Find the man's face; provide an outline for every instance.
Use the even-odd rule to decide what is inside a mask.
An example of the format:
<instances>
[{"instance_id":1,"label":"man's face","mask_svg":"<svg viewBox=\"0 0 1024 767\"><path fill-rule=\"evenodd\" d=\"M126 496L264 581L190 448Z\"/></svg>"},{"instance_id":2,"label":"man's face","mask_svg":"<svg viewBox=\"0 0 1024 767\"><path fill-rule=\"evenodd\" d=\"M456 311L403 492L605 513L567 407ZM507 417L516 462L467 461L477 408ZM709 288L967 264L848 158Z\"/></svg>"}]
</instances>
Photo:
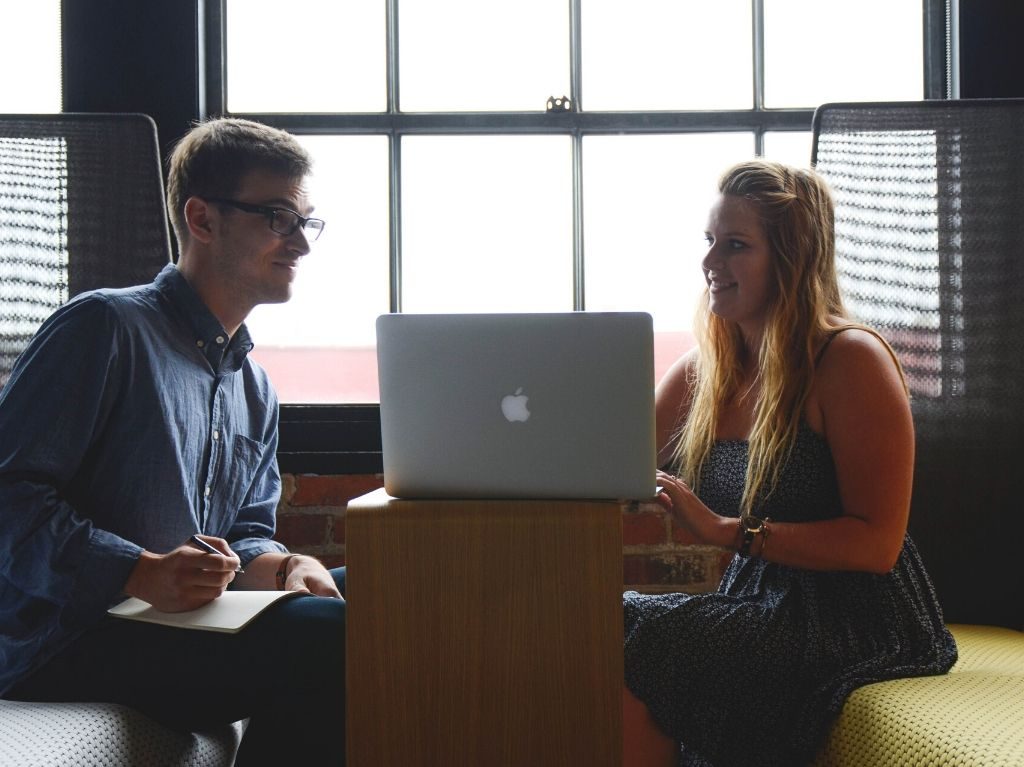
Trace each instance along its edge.
<instances>
[{"instance_id":1,"label":"man's face","mask_svg":"<svg viewBox=\"0 0 1024 767\"><path fill-rule=\"evenodd\" d=\"M290 297L300 258L310 252L309 244L301 227L286 236L272 230L270 216L221 206L222 213L218 216L216 257L213 266L235 305L246 313L258 304L286 302ZM260 170L254 170L244 175L232 199L241 203L290 210L304 217L311 216L312 209L301 179L294 179Z\"/></svg>"}]
</instances>

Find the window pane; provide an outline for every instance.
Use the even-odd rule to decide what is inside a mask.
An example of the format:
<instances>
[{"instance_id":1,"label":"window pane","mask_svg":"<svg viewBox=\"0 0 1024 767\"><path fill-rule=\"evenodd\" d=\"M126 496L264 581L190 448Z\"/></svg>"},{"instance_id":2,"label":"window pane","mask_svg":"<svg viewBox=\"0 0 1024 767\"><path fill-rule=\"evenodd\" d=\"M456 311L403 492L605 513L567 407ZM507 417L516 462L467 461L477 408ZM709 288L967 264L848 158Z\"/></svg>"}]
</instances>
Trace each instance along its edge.
<instances>
[{"instance_id":1,"label":"window pane","mask_svg":"<svg viewBox=\"0 0 1024 767\"><path fill-rule=\"evenodd\" d=\"M627 3L607 0L582 0L581 16L582 38L582 105L586 110L743 109L752 107L751 0L716 0L712 2L681 2L677 0L631 0Z\"/></svg>"},{"instance_id":2,"label":"window pane","mask_svg":"<svg viewBox=\"0 0 1024 767\"><path fill-rule=\"evenodd\" d=\"M567 311L572 309L571 140L562 136L478 136L474 137L414 137L403 140L402 163L403 226L402 309L409 312Z\"/></svg>"},{"instance_id":3,"label":"window pane","mask_svg":"<svg viewBox=\"0 0 1024 767\"><path fill-rule=\"evenodd\" d=\"M812 140L812 133L808 131L787 132L774 131L764 133L764 155L766 159L773 160L797 167L806 168L810 167Z\"/></svg>"},{"instance_id":4,"label":"window pane","mask_svg":"<svg viewBox=\"0 0 1024 767\"><path fill-rule=\"evenodd\" d=\"M275 0L228 0L226 5L227 105L231 112L377 112L386 110L386 35L385 2L338 2L334 0L293 0L285 5ZM290 33L282 34L282 28L291 29Z\"/></svg>"},{"instance_id":5,"label":"window pane","mask_svg":"<svg viewBox=\"0 0 1024 767\"><path fill-rule=\"evenodd\" d=\"M284 304L258 306L246 321L256 345L252 356L267 369L283 402L373 402L378 400L374 323L377 315L388 311L388 150L386 137L304 137L299 138L315 156L314 173L307 187L317 216L328 222L322 234L300 266L291 300Z\"/></svg>"},{"instance_id":6,"label":"window pane","mask_svg":"<svg viewBox=\"0 0 1024 767\"><path fill-rule=\"evenodd\" d=\"M854 3L835 0L764 0L765 40L765 104L770 107L813 107L825 102L846 101L916 100L923 98L923 10L921 0L858 0Z\"/></svg>"},{"instance_id":7,"label":"window pane","mask_svg":"<svg viewBox=\"0 0 1024 767\"><path fill-rule=\"evenodd\" d=\"M0 27L0 70L4 73L0 90L0 111L7 113L56 113L62 111L60 0L33 0L33 2L4 2Z\"/></svg>"},{"instance_id":8,"label":"window pane","mask_svg":"<svg viewBox=\"0 0 1024 767\"><path fill-rule=\"evenodd\" d=\"M568 3L549 0L517 0L513 4L470 0L405 0L399 4L400 88L402 111L543 111L550 96L569 95Z\"/></svg>"},{"instance_id":9,"label":"window pane","mask_svg":"<svg viewBox=\"0 0 1024 767\"><path fill-rule=\"evenodd\" d=\"M601 136L584 138L584 221L586 309L601 311L645 311L653 314L655 330L655 373L657 381L673 361L692 344L692 319L704 284L699 263L705 252L704 234L709 208L717 193L717 179L728 166L754 156L754 135L746 133L651 136Z\"/></svg>"}]
</instances>

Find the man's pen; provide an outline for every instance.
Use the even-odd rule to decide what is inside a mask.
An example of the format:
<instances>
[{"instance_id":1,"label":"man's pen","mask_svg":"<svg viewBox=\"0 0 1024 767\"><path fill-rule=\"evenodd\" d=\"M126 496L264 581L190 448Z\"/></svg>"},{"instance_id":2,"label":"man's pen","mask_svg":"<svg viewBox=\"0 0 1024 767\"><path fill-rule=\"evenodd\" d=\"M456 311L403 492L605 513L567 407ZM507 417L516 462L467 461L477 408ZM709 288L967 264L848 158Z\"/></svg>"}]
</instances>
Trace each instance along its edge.
<instances>
[{"instance_id":1,"label":"man's pen","mask_svg":"<svg viewBox=\"0 0 1024 767\"><path fill-rule=\"evenodd\" d=\"M199 538L198 534L193 534L190 538L189 542L208 553L215 554L219 556L225 556L223 553L205 541ZM234 571L237 573L244 574L244 570L240 566Z\"/></svg>"}]
</instances>

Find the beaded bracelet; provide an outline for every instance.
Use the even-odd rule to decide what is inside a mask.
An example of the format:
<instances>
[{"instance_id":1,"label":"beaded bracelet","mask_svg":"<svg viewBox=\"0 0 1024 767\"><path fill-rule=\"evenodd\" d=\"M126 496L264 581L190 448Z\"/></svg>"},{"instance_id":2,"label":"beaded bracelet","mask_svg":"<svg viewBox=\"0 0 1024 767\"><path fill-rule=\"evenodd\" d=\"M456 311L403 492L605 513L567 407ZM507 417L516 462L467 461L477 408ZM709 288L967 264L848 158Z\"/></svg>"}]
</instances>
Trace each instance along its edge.
<instances>
[{"instance_id":1,"label":"beaded bracelet","mask_svg":"<svg viewBox=\"0 0 1024 767\"><path fill-rule=\"evenodd\" d=\"M770 518L765 516L762 527L762 534L761 545L757 555L758 557L763 559L768 540L771 533L771 527L769 526Z\"/></svg>"}]
</instances>

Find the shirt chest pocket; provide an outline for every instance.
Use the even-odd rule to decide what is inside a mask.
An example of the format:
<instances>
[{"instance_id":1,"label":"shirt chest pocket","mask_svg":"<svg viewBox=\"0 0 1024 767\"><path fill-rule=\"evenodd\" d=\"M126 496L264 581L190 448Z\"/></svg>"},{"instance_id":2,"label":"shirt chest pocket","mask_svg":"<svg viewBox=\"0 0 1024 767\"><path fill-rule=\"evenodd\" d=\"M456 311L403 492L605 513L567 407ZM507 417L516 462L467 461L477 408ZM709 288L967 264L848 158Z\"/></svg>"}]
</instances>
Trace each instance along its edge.
<instances>
[{"instance_id":1,"label":"shirt chest pocket","mask_svg":"<svg viewBox=\"0 0 1024 767\"><path fill-rule=\"evenodd\" d=\"M239 510L248 503L254 483L258 480L267 445L244 435L236 434L227 439L222 460L217 462L214 468L215 475L213 481L208 485L209 493L208 497L210 524L207 528L225 530L232 525Z\"/></svg>"}]
</instances>

